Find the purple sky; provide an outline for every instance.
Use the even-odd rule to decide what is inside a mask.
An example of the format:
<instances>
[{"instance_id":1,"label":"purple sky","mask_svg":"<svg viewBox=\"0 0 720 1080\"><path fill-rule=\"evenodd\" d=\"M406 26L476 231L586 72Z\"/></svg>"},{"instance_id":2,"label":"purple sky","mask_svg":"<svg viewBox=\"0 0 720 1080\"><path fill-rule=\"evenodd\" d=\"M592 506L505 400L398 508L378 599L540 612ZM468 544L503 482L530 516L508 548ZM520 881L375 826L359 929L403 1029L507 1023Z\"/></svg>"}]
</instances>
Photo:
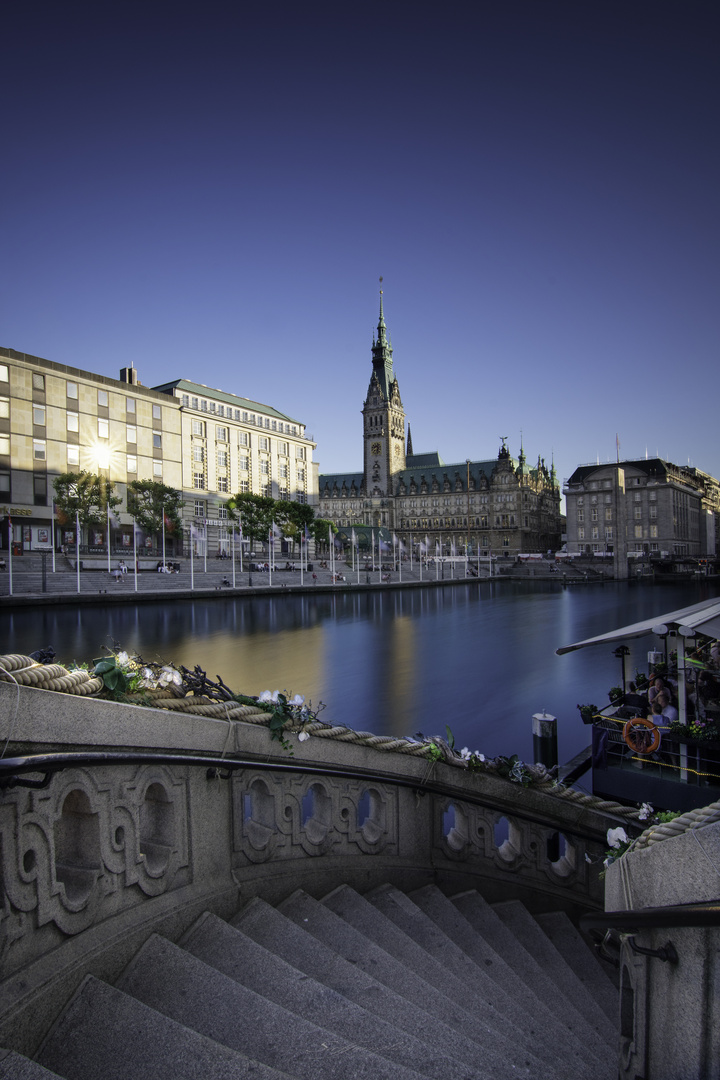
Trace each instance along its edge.
<instances>
[{"instance_id":1,"label":"purple sky","mask_svg":"<svg viewBox=\"0 0 720 1080\"><path fill-rule=\"evenodd\" d=\"M561 480L580 463L614 458L617 433L622 457L659 455L720 475L719 246L720 10L716 2L496 0L471 3L165 4L27 3L6 14L3 32L2 282L0 344L114 377L132 361L146 386L182 376L274 405L309 425L324 472L362 468L360 407L368 384L381 274L396 370L416 452L438 449L447 462L496 456L503 434L517 456L521 429L528 459L553 456Z\"/></svg>"}]
</instances>

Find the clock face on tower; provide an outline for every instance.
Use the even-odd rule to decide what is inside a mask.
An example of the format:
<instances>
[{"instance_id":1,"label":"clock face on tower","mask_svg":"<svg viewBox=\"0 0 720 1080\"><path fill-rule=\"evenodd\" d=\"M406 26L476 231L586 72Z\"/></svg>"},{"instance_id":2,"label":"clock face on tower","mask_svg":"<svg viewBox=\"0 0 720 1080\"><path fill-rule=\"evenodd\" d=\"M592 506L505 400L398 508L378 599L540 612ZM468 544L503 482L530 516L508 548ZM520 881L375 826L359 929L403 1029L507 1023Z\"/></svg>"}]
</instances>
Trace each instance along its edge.
<instances>
[{"instance_id":1,"label":"clock face on tower","mask_svg":"<svg viewBox=\"0 0 720 1080\"><path fill-rule=\"evenodd\" d=\"M381 451L381 444L378 442L373 442L371 445L371 453L374 455L380 455Z\"/></svg>"}]
</instances>

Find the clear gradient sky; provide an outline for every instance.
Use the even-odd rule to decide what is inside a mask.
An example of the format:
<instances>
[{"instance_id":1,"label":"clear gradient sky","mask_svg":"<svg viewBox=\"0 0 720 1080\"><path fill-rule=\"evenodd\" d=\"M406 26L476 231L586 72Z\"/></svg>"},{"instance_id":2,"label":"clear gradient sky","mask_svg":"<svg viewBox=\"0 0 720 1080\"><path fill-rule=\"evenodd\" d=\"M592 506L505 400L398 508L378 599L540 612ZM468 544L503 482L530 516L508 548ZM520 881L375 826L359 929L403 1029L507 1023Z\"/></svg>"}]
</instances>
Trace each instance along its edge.
<instances>
[{"instance_id":1,"label":"clear gradient sky","mask_svg":"<svg viewBox=\"0 0 720 1080\"><path fill-rule=\"evenodd\" d=\"M416 452L438 449L447 462L495 457L503 434L515 456L522 437L529 461L553 456L561 480L579 464L616 458L650 455L695 465L719 477L720 4L690 0L477 0L473 3L108 3L28 3L4 13L3 40L0 344L111 377L132 362L145 386L184 377L270 404L304 422L317 441L321 471L361 470L361 408L371 369L370 346L378 315L378 276L383 275L385 310L401 392Z\"/></svg>"}]
</instances>

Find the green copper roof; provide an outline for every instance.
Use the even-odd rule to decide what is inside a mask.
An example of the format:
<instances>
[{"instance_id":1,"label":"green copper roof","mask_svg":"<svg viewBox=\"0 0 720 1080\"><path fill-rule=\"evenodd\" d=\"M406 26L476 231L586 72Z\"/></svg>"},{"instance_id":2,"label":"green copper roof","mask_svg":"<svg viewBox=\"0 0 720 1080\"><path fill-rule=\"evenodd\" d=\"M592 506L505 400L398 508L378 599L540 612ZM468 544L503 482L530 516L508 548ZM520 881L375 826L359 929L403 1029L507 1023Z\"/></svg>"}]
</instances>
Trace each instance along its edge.
<instances>
[{"instance_id":1,"label":"green copper roof","mask_svg":"<svg viewBox=\"0 0 720 1080\"><path fill-rule=\"evenodd\" d=\"M383 308L382 289L380 295L380 312L377 330L377 339L373 338L372 352L373 362L373 374L378 380L383 397L388 401L390 397L390 387L395 379L392 357L393 349L387 337Z\"/></svg>"},{"instance_id":2,"label":"green copper roof","mask_svg":"<svg viewBox=\"0 0 720 1080\"><path fill-rule=\"evenodd\" d=\"M170 394L176 389L191 395L206 398L228 404L244 410L259 413L297 425L304 426L303 422L297 420L275 409L271 406L259 403L252 400L212 388L184 379L169 381L152 389L163 393Z\"/></svg>"}]
</instances>

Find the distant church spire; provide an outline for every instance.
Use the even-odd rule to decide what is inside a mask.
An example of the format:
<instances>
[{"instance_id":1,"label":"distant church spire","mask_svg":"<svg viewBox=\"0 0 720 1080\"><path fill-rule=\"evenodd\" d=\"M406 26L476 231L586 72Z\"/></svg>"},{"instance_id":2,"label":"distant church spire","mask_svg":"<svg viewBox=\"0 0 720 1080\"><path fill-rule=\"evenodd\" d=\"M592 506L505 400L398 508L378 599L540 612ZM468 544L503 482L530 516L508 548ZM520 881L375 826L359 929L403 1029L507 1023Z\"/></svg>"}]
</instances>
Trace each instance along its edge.
<instances>
[{"instance_id":1,"label":"distant church spire","mask_svg":"<svg viewBox=\"0 0 720 1080\"><path fill-rule=\"evenodd\" d=\"M408 457L413 456L413 450L411 432L410 425L408 424L407 449L406 453Z\"/></svg>"}]
</instances>

